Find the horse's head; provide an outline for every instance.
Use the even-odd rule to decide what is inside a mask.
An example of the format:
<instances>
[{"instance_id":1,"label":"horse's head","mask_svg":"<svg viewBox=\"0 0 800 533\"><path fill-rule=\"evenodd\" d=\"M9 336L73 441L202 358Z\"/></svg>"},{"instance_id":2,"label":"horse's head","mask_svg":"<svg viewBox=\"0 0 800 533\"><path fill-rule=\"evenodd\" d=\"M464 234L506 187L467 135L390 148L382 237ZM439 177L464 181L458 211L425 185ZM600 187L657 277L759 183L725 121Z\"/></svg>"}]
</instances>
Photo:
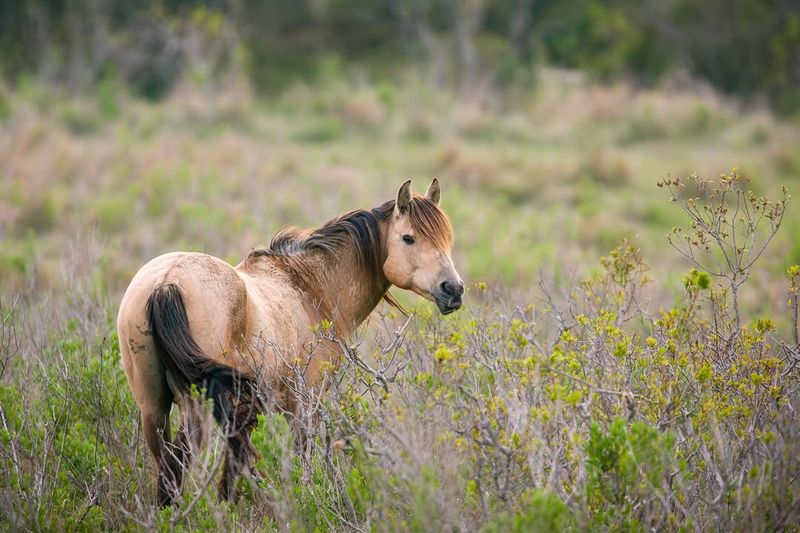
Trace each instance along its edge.
<instances>
[{"instance_id":1,"label":"horse's head","mask_svg":"<svg viewBox=\"0 0 800 533\"><path fill-rule=\"evenodd\" d=\"M389 281L395 286L412 291L435 302L441 314L448 314L460 308L464 291L464 284L454 266L451 257L453 238L452 227L446 214L439 208L440 190L438 181L435 177L424 196L412 194L410 180L405 182L399 189L392 214L389 218L385 244L387 256L383 266L384 273Z\"/></svg>"}]
</instances>

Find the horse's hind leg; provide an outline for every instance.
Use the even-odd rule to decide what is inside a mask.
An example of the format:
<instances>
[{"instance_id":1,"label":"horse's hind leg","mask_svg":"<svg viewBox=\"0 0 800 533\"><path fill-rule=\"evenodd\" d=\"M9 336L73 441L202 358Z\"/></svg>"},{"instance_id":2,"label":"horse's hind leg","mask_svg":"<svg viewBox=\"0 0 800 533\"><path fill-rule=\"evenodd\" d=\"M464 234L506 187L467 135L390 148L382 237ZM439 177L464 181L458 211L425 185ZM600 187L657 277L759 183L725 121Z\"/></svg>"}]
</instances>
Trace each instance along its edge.
<instances>
[{"instance_id":1,"label":"horse's hind leg","mask_svg":"<svg viewBox=\"0 0 800 533\"><path fill-rule=\"evenodd\" d=\"M187 466L190 455L189 442L185 425L181 424L178 433L174 442L167 442L164 448L164 453L159 464L159 476L158 493L159 505L163 507L171 505L181 492L184 471Z\"/></svg>"},{"instance_id":2,"label":"horse's hind leg","mask_svg":"<svg viewBox=\"0 0 800 533\"><path fill-rule=\"evenodd\" d=\"M181 424L178 434L173 443L170 437L169 414L171 403L171 397L170 402L165 406L163 402L155 412L142 412L142 424L144 436L150 450L158 464L157 494L158 506L163 507L171 505L180 494L183 478L183 472L189 456L189 441L184 423Z\"/></svg>"},{"instance_id":3,"label":"horse's hind leg","mask_svg":"<svg viewBox=\"0 0 800 533\"><path fill-rule=\"evenodd\" d=\"M250 450L251 452L250 437L251 429L247 428L242 430L235 435L228 438L222 475L218 487L218 495L220 500L235 501L237 498L236 482L238 477L242 470L250 467Z\"/></svg>"}]
</instances>

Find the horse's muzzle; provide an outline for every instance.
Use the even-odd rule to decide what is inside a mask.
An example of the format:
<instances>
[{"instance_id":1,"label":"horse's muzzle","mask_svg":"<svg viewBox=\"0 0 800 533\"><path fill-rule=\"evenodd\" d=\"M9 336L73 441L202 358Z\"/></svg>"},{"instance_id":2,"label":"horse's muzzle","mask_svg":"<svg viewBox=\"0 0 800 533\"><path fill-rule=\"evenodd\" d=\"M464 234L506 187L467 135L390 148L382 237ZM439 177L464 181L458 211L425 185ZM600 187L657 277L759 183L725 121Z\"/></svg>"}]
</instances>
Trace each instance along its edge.
<instances>
[{"instance_id":1,"label":"horse's muzzle","mask_svg":"<svg viewBox=\"0 0 800 533\"><path fill-rule=\"evenodd\" d=\"M433 294L435 302L441 314L446 315L458 310L462 306L464 290L463 282L455 282L445 281L440 284L438 288Z\"/></svg>"}]
</instances>

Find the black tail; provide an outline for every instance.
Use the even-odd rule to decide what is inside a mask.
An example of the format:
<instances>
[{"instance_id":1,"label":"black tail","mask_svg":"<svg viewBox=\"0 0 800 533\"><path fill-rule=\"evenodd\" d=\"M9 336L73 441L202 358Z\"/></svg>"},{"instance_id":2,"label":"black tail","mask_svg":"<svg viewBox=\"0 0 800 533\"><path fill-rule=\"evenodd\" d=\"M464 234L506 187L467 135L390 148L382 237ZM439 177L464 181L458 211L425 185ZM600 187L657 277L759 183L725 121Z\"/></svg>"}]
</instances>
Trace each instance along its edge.
<instances>
[{"instance_id":1,"label":"black tail","mask_svg":"<svg viewBox=\"0 0 800 533\"><path fill-rule=\"evenodd\" d=\"M258 392L258 384L253 378L243 375L234 368L209 359L192 337L181 290L173 282L156 287L148 299L146 306L147 317L154 342L164 356L166 365L181 393L188 394L193 384L200 388L205 387L207 397L213 399L213 414L218 423L233 436L239 434L246 435L256 423L256 415L264 410L264 404ZM249 439L244 445L249 448Z\"/></svg>"}]
</instances>

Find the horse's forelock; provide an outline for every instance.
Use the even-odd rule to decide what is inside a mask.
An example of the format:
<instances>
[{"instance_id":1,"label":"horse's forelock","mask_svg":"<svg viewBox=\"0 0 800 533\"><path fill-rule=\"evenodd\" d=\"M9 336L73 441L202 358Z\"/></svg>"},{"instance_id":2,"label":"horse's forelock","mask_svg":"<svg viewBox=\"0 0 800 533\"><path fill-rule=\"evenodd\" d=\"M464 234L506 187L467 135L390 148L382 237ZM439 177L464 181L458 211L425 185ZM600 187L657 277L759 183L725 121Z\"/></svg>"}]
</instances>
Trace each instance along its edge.
<instances>
[{"instance_id":1,"label":"horse's forelock","mask_svg":"<svg viewBox=\"0 0 800 533\"><path fill-rule=\"evenodd\" d=\"M434 202L423 196L415 196L409 206L409 216L412 227L427 239L444 249L448 249L452 246L453 236L453 229L448 217Z\"/></svg>"},{"instance_id":2,"label":"horse's forelock","mask_svg":"<svg viewBox=\"0 0 800 533\"><path fill-rule=\"evenodd\" d=\"M453 237L453 229L448 217L437 205L425 196L414 195L408 206L407 211L412 228L425 238L441 248L446 249L452 245ZM380 220L384 220L394 212L396 200L391 200L372 210L372 211Z\"/></svg>"}]
</instances>

